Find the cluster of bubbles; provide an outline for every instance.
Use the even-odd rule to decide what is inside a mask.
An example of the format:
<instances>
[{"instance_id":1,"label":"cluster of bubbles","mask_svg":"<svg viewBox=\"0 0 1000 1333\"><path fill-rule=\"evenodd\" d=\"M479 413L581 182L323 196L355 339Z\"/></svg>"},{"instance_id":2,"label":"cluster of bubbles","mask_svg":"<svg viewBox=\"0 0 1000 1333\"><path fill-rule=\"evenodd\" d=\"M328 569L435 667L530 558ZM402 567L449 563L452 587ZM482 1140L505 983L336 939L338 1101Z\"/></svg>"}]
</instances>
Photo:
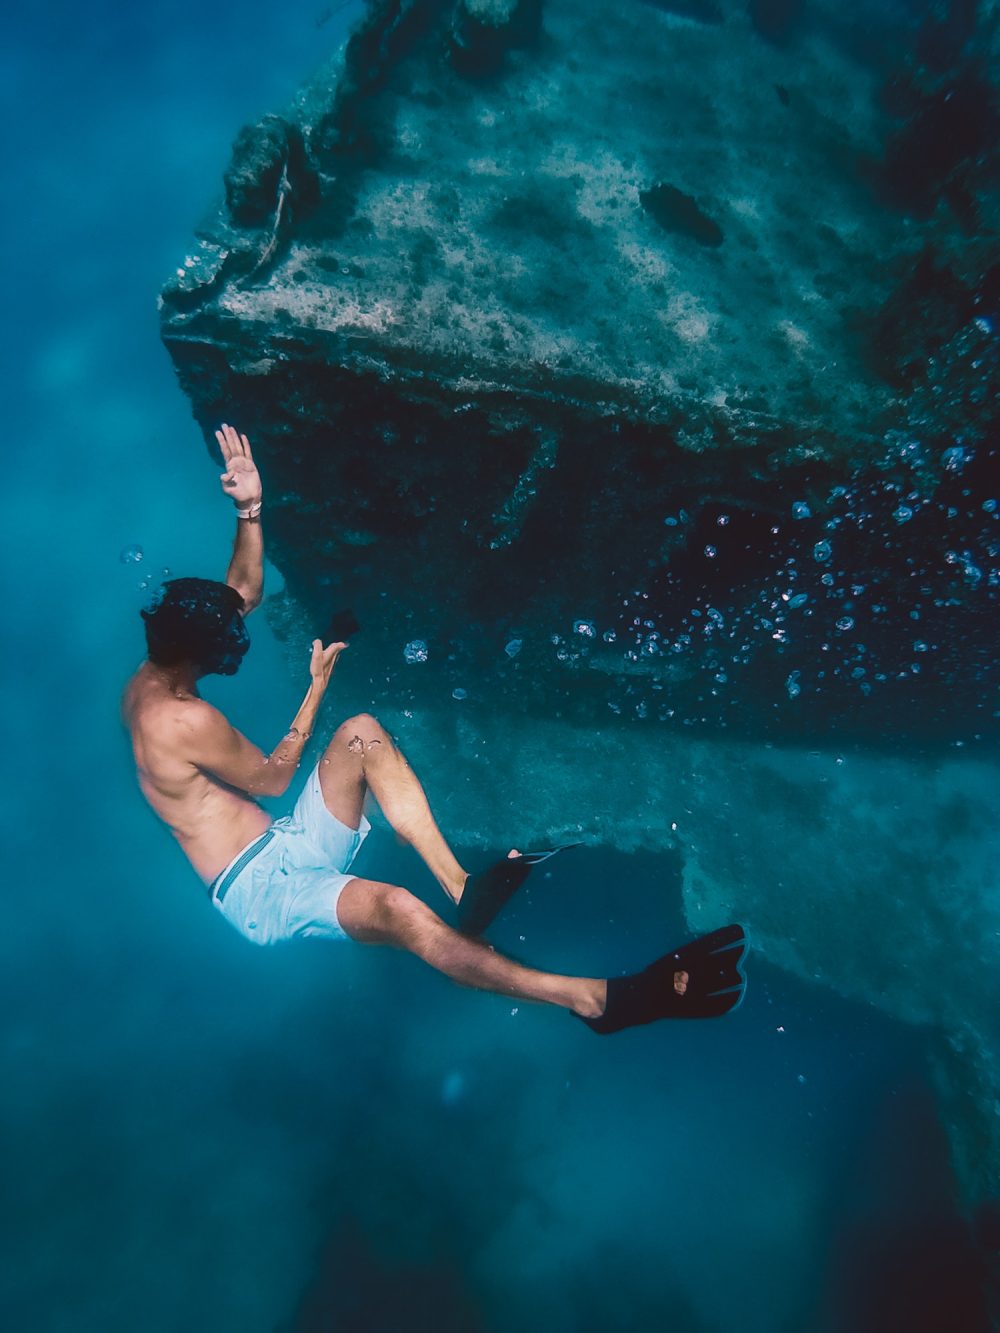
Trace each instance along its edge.
<instances>
[{"instance_id":1,"label":"cluster of bubbles","mask_svg":"<svg viewBox=\"0 0 1000 1333\"><path fill-rule=\"evenodd\" d=\"M428 661L430 653L428 643L421 639L415 639L406 643L403 650L404 661L409 665L424 663ZM458 686L452 690L452 698L457 701L465 700L468 696L468 692L464 687Z\"/></svg>"},{"instance_id":2,"label":"cluster of bubbles","mask_svg":"<svg viewBox=\"0 0 1000 1333\"><path fill-rule=\"evenodd\" d=\"M129 567L139 565L144 561L145 555L142 545L130 544L121 549L119 553L119 562L123 565ZM146 591L156 583L156 576L151 572L142 575L137 584L137 588L141 591ZM171 574L169 568L163 568L160 573L160 579L166 579Z\"/></svg>"},{"instance_id":3,"label":"cluster of bubbles","mask_svg":"<svg viewBox=\"0 0 1000 1333\"><path fill-rule=\"evenodd\" d=\"M996 664L987 639L1000 585L1000 536L997 499L976 497L959 483L974 451L955 444L940 459L947 487L937 494L873 475L833 489L822 504L796 497L786 511L789 527L778 515L771 522L772 547L764 561L758 549L753 575L741 579L742 550L726 549L730 579L696 571L697 555L721 565L722 540L698 540L708 517L697 527L684 509L663 519L669 529L692 525L682 568L657 571L646 588L630 588L606 628L590 618L575 618L571 633L550 636L557 661L572 665L613 648L620 655L622 675L607 705L614 712L694 723L722 714L741 692L734 687L742 677L748 694L771 690L772 707L809 697L864 698L899 681L912 699L928 669L946 695L951 679L985 682ZM713 526L730 530L731 515L715 514ZM685 717L674 704L683 696ZM984 683L977 693L988 699Z\"/></svg>"}]
</instances>

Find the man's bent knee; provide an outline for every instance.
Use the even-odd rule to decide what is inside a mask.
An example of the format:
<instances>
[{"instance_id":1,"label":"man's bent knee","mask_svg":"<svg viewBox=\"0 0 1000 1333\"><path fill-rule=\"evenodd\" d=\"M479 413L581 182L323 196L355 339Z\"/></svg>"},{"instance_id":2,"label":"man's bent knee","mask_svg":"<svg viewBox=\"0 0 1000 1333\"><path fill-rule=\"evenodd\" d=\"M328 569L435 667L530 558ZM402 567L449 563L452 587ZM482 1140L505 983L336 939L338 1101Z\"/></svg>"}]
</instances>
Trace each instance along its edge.
<instances>
[{"instance_id":1,"label":"man's bent knee","mask_svg":"<svg viewBox=\"0 0 1000 1333\"><path fill-rule=\"evenodd\" d=\"M363 755L375 753L384 745L391 745L391 738L375 717L369 714L360 713L345 720L337 729L330 744L338 748L343 746L352 753Z\"/></svg>"},{"instance_id":2,"label":"man's bent knee","mask_svg":"<svg viewBox=\"0 0 1000 1333\"><path fill-rule=\"evenodd\" d=\"M401 887L380 882L353 879L343 888L337 908L338 919L347 934L358 941L369 943L392 943L404 939L422 912L426 913L428 909L419 899Z\"/></svg>"},{"instance_id":3,"label":"man's bent knee","mask_svg":"<svg viewBox=\"0 0 1000 1333\"><path fill-rule=\"evenodd\" d=\"M426 908L422 902L406 889L394 885L380 884L376 893L375 911L379 926L389 932L395 932L416 920Z\"/></svg>"}]
</instances>

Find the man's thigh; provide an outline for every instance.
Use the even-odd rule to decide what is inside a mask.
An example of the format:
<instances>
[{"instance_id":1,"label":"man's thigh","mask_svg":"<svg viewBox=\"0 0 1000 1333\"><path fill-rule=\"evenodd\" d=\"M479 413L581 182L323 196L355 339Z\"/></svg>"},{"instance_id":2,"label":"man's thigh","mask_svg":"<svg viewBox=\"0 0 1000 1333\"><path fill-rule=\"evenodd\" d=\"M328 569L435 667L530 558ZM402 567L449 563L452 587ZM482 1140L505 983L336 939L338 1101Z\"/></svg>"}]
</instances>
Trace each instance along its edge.
<instances>
[{"instance_id":1,"label":"man's thigh","mask_svg":"<svg viewBox=\"0 0 1000 1333\"><path fill-rule=\"evenodd\" d=\"M324 763L322 759L309 776L291 815L290 835L287 840L287 853L289 864L303 870L322 866L346 873L371 827L361 808L365 787L352 791L348 781L343 782L332 808L323 783Z\"/></svg>"},{"instance_id":2,"label":"man's thigh","mask_svg":"<svg viewBox=\"0 0 1000 1333\"><path fill-rule=\"evenodd\" d=\"M371 728L365 726L366 718L350 718L337 729L321 759L319 766L319 779L324 803L331 814L342 823L352 828L358 828L362 817L364 799L367 789L364 773L364 758L366 746L378 739Z\"/></svg>"}]
</instances>

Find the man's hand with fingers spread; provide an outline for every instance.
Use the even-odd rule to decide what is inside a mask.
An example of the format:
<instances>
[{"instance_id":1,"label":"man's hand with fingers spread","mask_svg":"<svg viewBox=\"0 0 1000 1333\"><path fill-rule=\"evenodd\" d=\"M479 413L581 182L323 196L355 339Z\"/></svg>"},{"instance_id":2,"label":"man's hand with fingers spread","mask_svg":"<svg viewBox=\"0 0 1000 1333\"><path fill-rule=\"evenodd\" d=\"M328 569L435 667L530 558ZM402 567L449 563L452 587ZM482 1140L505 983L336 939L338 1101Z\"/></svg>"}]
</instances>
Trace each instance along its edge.
<instances>
[{"instance_id":1,"label":"man's hand with fingers spread","mask_svg":"<svg viewBox=\"0 0 1000 1333\"><path fill-rule=\"evenodd\" d=\"M224 423L215 433L226 469L220 477L223 490L240 508L248 508L260 503L262 499L262 487L260 477L253 459L248 437L240 434L230 425Z\"/></svg>"},{"instance_id":2,"label":"man's hand with fingers spread","mask_svg":"<svg viewBox=\"0 0 1000 1333\"><path fill-rule=\"evenodd\" d=\"M332 672L339 655L348 645L343 642L336 642L324 647L320 639L314 639L312 646L312 651L310 671L314 687L321 692L325 691L329 683Z\"/></svg>"}]
</instances>

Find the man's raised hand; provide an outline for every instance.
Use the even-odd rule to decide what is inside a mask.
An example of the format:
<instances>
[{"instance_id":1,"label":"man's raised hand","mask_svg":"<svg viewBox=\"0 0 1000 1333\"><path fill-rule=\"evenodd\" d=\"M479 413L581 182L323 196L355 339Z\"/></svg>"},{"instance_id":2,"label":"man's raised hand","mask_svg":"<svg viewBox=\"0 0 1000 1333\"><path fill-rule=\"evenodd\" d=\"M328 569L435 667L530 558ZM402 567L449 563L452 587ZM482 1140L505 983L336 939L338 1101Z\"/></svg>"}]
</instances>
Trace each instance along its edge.
<instances>
[{"instance_id":1,"label":"man's raised hand","mask_svg":"<svg viewBox=\"0 0 1000 1333\"><path fill-rule=\"evenodd\" d=\"M256 504L262 500L262 486L258 471L252 457L249 441L245 435L241 435L231 426L224 423L215 433L226 469L220 477L223 490L238 506L244 507Z\"/></svg>"}]
</instances>

